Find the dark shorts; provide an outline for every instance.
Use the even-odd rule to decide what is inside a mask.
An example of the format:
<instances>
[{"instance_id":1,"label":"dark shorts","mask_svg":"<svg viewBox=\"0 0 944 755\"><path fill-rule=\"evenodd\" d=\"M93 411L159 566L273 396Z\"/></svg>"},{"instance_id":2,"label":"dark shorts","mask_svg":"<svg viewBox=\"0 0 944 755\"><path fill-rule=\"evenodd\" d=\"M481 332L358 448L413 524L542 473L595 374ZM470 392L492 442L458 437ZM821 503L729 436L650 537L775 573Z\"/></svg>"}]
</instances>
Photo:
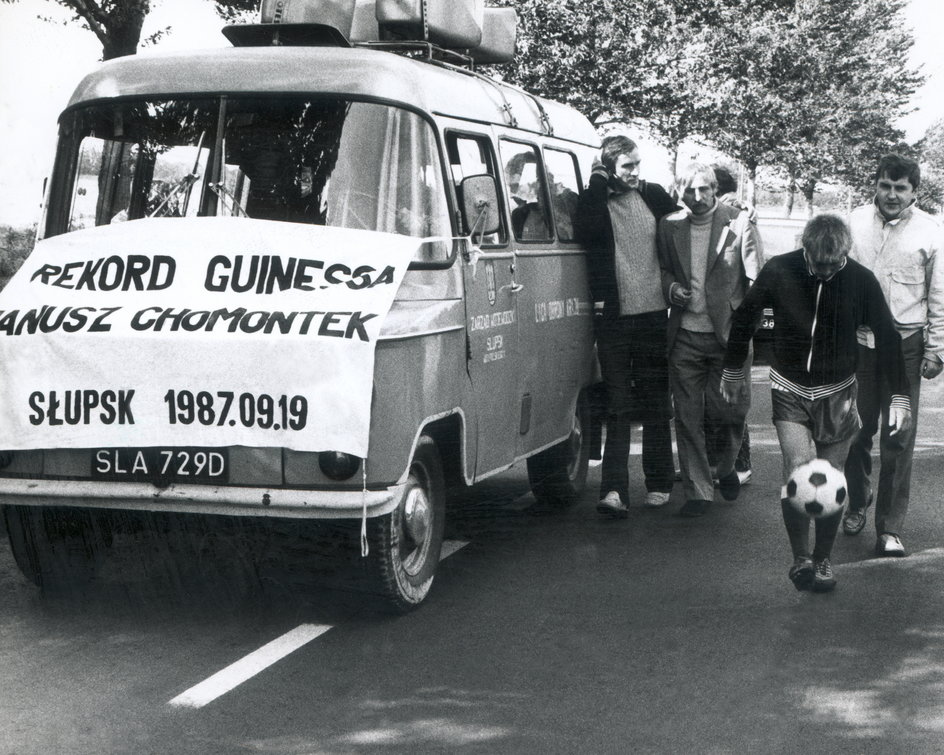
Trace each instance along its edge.
<instances>
[{"instance_id":1,"label":"dark shorts","mask_svg":"<svg viewBox=\"0 0 944 755\"><path fill-rule=\"evenodd\" d=\"M847 440L858 432L861 426L857 408L857 383L853 382L850 386L836 393L823 398L810 400L785 390L771 389L773 423L784 421L797 423L810 429L814 441L818 443L829 444Z\"/></svg>"}]
</instances>

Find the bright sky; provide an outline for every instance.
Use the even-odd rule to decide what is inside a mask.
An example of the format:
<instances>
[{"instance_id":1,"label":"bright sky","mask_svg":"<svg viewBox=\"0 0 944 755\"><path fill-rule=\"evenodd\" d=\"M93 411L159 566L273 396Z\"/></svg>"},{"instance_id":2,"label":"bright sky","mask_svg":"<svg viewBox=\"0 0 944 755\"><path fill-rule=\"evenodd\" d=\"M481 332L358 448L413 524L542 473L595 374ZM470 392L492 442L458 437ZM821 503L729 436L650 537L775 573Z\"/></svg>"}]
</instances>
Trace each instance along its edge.
<instances>
[{"instance_id":1,"label":"bright sky","mask_svg":"<svg viewBox=\"0 0 944 755\"><path fill-rule=\"evenodd\" d=\"M69 15L55 3L44 0L20 0L14 4L0 3L0 223L25 225L38 219L43 180L50 170L57 117L83 73L95 66L101 55L101 47L93 33L65 23ZM917 37L911 59L922 67L929 80L913 102L917 110L900 123L910 141L919 138L931 123L944 117L944 49L940 46L944 35L944 2L940 0L909 0L908 17ZM173 31L154 48L163 50L227 46L220 30L224 23L217 17L209 0L153 0L154 9L146 21L144 36L169 25ZM53 17L59 24L43 22L38 16Z\"/></svg>"}]
</instances>

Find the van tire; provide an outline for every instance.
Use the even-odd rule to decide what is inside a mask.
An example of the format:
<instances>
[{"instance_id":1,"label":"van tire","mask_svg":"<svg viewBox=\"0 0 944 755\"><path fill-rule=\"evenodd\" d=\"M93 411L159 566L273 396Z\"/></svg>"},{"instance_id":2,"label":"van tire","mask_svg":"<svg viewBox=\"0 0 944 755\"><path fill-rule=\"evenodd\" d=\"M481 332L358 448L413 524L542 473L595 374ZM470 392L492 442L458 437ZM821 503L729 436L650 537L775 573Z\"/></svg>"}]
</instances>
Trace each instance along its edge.
<instances>
[{"instance_id":1,"label":"van tire","mask_svg":"<svg viewBox=\"0 0 944 755\"><path fill-rule=\"evenodd\" d=\"M527 467L530 486L538 505L544 507L559 507L571 505L577 501L585 490L589 463L591 418L589 404L582 394L577 402L570 436L566 440L527 459Z\"/></svg>"},{"instance_id":2,"label":"van tire","mask_svg":"<svg viewBox=\"0 0 944 755\"><path fill-rule=\"evenodd\" d=\"M445 485L441 458L434 440L429 435L421 435L411 463L407 481L407 488L397 508L388 514L367 520L369 553L366 560L369 573L368 590L382 598L383 607L397 613L405 613L419 606L427 596L431 588L440 557L444 533L445 513ZM408 515L410 510L414 512L412 518Z\"/></svg>"},{"instance_id":3,"label":"van tire","mask_svg":"<svg viewBox=\"0 0 944 755\"><path fill-rule=\"evenodd\" d=\"M44 590L59 587L69 587L88 583L96 574L100 552L105 543L90 512L79 509L49 509L38 506L3 506L3 512L10 546L16 564L27 579Z\"/></svg>"}]
</instances>

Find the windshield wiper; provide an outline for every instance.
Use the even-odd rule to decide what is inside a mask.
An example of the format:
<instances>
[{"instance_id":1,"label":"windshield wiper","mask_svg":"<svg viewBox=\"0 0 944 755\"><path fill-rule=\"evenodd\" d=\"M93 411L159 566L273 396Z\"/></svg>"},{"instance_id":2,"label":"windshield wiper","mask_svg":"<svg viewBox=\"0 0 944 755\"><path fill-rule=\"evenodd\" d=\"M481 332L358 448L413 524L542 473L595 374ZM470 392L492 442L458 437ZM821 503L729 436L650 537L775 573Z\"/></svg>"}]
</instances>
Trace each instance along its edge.
<instances>
[{"instance_id":1,"label":"windshield wiper","mask_svg":"<svg viewBox=\"0 0 944 755\"><path fill-rule=\"evenodd\" d=\"M237 215L241 214L245 217L248 217L248 213L240 204L236 196L220 182L211 182L207 185L216 195L222 199L228 199L230 203L230 210L232 215Z\"/></svg>"},{"instance_id":2,"label":"windshield wiper","mask_svg":"<svg viewBox=\"0 0 944 755\"><path fill-rule=\"evenodd\" d=\"M201 177L198 171L202 146L206 134L206 130L202 131L197 145L196 154L193 167L190 172L177 182L160 203L148 216L149 218L157 216L167 206L170 201L182 191L186 191L186 195L180 216L186 216L190 192L193 186Z\"/></svg>"}]
</instances>

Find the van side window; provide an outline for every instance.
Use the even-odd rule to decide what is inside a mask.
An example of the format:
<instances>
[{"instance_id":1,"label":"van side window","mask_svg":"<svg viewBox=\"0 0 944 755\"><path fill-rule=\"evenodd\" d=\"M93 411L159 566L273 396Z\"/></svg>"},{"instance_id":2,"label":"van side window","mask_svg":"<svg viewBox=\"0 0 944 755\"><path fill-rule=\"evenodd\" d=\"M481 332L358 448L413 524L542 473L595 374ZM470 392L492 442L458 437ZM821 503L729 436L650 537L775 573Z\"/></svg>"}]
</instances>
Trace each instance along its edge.
<instances>
[{"instance_id":1,"label":"van side window","mask_svg":"<svg viewBox=\"0 0 944 755\"><path fill-rule=\"evenodd\" d=\"M516 239L520 241L546 241L552 238L549 216L547 210L546 198L547 194L536 147L506 140L500 140L500 152L505 174L505 185L512 204L511 224Z\"/></svg>"},{"instance_id":2,"label":"van side window","mask_svg":"<svg viewBox=\"0 0 944 755\"><path fill-rule=\"evenodd\" d=\"M461 182L465 177L477 175L491 175L498 182L496 164L488 137L465 134L449 133L446 136L447 151L452 175L457 197L461 206ZM497 245L506 243L507 237L503 223L499 231L485 236L482 240L482 245ZM465 232L470 232L466 227Z\"/></svg>"},{"instance_id":3,"label":"van side window","mask_svg":"<svg viewBox=\"0 0 944 755\"><path fill-rule=\"evenodd\" d=\"M580 180L575 156L571 153L546 147L544 154L551 203L557 235L561 242L575 242L574 227L574 219L576 214L578 197L580 190Z\"/></svg>"}]
</instances>

